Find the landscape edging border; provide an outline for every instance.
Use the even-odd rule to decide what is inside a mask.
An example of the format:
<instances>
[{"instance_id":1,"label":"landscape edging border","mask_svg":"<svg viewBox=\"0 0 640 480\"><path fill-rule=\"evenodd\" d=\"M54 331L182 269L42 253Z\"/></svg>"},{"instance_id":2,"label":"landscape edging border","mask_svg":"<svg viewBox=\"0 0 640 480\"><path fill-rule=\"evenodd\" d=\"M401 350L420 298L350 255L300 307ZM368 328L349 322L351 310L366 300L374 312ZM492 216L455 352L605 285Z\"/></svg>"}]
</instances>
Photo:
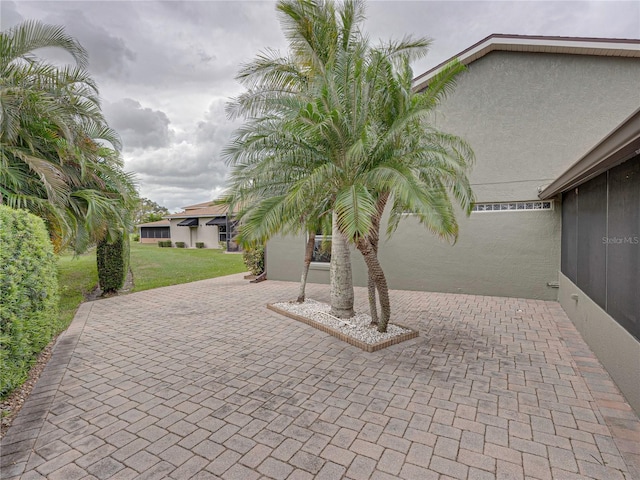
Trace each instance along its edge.
<instances>
[{"instance_id":1,"label":"landscape edging border","mask_svg":"<svg viewBox=\"0 0 640 480\"><path fill-rule=\"evenodd\" d=\"M415 338L419 336L419 331L399 324L394 325L409 330L409 332L397 336L374 344L370 344L349 336L338 330L309 318L281 309L272 304L267 304L266 307L270 310L295 320L299 321L331 335L349 344L357 347L369 353L377 351L402 342Z\"/></svg>"}]
</instances>

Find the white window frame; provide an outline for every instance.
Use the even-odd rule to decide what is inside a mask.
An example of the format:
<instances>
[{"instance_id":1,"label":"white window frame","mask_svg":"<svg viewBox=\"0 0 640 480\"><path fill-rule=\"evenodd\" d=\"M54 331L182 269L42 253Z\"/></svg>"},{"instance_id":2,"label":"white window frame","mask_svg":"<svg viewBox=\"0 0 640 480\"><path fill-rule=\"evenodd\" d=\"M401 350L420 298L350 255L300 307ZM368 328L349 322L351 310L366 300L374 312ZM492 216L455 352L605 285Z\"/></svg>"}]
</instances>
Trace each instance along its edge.
<instances>
[{"instance_id":1,"label":"white window frame","mask_svg":"<svg viewBox=\"0 0 640 480\"><path fill-rule=\"evenodd\" d=\"M554 210L554 200L531 200L527 201L497 202L478 202L473 205L472 213L487 213L524 212L547 211Z\"/></svg>"},{"instance_id":2,"label":"white window frame","mask_svg":"<svg viewBox=\"0 0 640 480\"><path fill-rule=\"evenodd\" d=\"M312 261L310 265L311 268L319 270L328 270L330 265L330 261L314 261L312 256ZM316 244L327 240L331 241L332 235L324 235L316 234L315 239ZM308 239L308 233L307 235L307 241ZM314 246L314 252L315 250L315 244Z\"/></svg>"}]
</instances>

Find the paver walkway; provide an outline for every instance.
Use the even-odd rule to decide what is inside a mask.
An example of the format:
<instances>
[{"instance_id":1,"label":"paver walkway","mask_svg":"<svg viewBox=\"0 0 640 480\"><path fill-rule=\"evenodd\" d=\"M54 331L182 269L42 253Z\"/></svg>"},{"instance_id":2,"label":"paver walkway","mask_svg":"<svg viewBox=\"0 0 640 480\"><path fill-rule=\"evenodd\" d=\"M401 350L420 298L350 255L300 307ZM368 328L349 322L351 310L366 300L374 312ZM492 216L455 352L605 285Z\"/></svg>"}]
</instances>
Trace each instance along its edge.
<instances>
[{"instance_id":1,"label":"paver walkway","mask_svg":"<svg viewBox=\"0 0 640 480\"><path fill-rule=\"evenodd\" d=\"M396 322L419 328L421 337L377 352L365 353L311 327L266 310L265 303L294 298L297 284L271 281L251 285L236 275L82 304L69 330L61 339L36 388L2 442L2 479L168 478L281 479L523 479L639 479L634 463L640 459L638 420L556 302L402 291L391 292ZM327 301L327 286L309 285L309 297ZM360 310L365 308L366 292L357 288Z\"/></svg>"}]
</instances>

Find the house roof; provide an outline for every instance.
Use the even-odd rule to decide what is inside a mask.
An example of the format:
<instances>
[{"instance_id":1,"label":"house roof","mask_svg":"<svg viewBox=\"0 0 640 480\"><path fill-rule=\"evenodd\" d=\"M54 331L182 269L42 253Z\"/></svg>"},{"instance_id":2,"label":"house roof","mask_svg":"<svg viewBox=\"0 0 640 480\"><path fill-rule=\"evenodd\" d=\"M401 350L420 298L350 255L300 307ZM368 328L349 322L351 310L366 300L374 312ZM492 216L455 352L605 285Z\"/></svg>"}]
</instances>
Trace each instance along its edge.
<instances>
[{"instance_id":1,"label":"house roof","mask_svg":"<svg viewBox=\"0 0 640 480\"><path fill-rule=\"evenodd\" d=\"M165 216L164 218L169 219L200 217L205 217L226 216L229 208L225 205L213 205L214 200L184 207L183 206L184 211Z\"/></svg>"},{"instance_id":2,"label":"house roof","mask_svg":"<svg viewBox=\"0 0 640 480\"><path fill-rule=\"evenodd\" d=\"M542 36L499 34L492 34L424 73L418 76L413 80L414 88L418 90L424 89L432 78L438 73L451 61L457 58L463 65L468 65L493 51L507 51L541 53L553 53L625 57L640 57L640 39L624 39L602 38Z\"/></svg>"},{"instance_id":3,"label":"house roof","mask_svg":"<svg viewBox=\"0 0 640 480\"><path fill-rule=\"evenodd\" d=\"M138 227L169 227L170 225L170 221L166 219L165 219L157 221L151 222L135 225Z\"/></svg>"},{"instance_id":4,"label":"house roof","mask_svg":"<svg viewBox=\"0 0 640 480\"><path fill-rule=\"evenodd\" d=\"M539 197L543 199L548 199L577 186L613 167L635 156L640 154L640 107L603 139L586 153L575 163L564 172L554 181L540 192Z\"/></svg>"},{"instance_id":5,"label":"house roof","mask_svg":"<svg viewBox=\"0 0 640 480\"><path fill-rule=\"evenodd\" d=\"M185 210L203 208L210 207L214 201L208 201L206 202L205 202L193 205L181 207Z\"/></svg>"}]
</instances>

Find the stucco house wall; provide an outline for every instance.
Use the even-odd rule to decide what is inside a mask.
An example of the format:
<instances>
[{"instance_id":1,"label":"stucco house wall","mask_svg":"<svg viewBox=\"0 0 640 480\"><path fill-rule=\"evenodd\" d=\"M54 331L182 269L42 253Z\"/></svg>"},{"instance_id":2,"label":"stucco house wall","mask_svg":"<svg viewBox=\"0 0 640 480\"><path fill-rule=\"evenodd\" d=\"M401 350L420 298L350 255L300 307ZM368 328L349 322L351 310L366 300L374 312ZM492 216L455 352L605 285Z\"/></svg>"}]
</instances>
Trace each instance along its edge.
<instances>
[{"instance_id":1,"label":"stucco house wall","mask_svg":"<svg viewBox=\"0 0 640 480\"><path fill-rule=\"evenodd\" d=\"M165 218L170 221L170 229L172 242L184 242L187 248L196 248L196 244L200 242L204 243L204 248L223 248L219 240L220 228L216 225L207 225L207 222L214 220L223 221L227 218L227 206L215 204L215 200L194 205L186 206L182 212L169 215ZM182 221L197 220L197 225L191 226L179 226ZM227 225L231 228L233 225Z\"/></svg>"},{"instance_id":2,"label":"stucco house wall","mask_svg":"<svg viewBox=\"0 0 640 480\"><path fill-rule=\"evenodd\" d=\"M539 192L593 145L633 112L638 105L638 83L640 76L640 59L555 53L493 51L469 64L467 70L459 76L455 90L442 104L435 115L434 123L441 130L459 135L469 142L476 155L476 165L470 178L478 203L537 201ZM403 220L393 238L380 245L380 258L391 288L427 290L556 300L560 257L561 203L556 197L551 210L505 212L501 211L475 212L468 218L460 217L460 235L458 243L452 247L435 238L409 216ZM299 279L305 239L301 236L273 239L267 247L267 266L269 278L295 281ZM354 252L354 284L366 284L364 264ZM312 267L309 281L328 283L328 269L324 265Z\"/></svg>"},{"instance_id":3,"label":"stucco house wall","mask_svg":"<svg viewBox=\"0 0 640 480\"><path fill-rule=\"evenodd\" d=\"M190 227L180 227L176 225L183 219L171 219L170 222L171 239L174 245L177 242L184 242L187 247L195 246L195 244L191 245L192 243L192 236Z\"/></svg>"},{"instance_id":4,"label":"stucco house wall","mask_svg":"<svg viewBox=\"0 0 640 480\"><path fill-rule=\"evenodd\" d=\"M215 217L200 217L198 220L198 227L177 226L184 218L171 219L171 238L172 242L184 242L188 248L195 248L197 242L203 242L206 248L221 248L218 235L218 226L207 226L206 223Z\"/></svg>"}]
</instances>

